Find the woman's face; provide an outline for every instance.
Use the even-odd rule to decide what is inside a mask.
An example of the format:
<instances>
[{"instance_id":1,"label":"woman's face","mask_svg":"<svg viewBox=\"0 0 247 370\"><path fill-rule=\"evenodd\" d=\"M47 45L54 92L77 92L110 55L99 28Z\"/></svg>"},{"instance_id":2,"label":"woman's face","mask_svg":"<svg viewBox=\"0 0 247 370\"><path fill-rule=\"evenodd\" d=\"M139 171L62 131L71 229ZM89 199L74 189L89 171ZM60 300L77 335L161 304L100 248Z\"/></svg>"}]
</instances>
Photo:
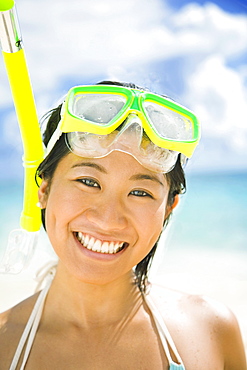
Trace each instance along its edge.
<instances>
[{"instance_id":1,"label":"woman's face","mask_svg":"<svg viewBox=\"0 0 247 370\"><path fill-rule=\"evenodd\" d=\"M86 282L102 284L109 282L129 273L135 265L141 261L150 251L159 237L167 211L166 207L169 188L164 175L151 172L138 163L133 157L125 153L115 151L105 157L98 159L85 159L70 153L59 162L51 182L43 181L39 191L39 196L42 207L46 209L46 229L51 242L63 266L77 278Z\"/></svg>"}]
</instances>

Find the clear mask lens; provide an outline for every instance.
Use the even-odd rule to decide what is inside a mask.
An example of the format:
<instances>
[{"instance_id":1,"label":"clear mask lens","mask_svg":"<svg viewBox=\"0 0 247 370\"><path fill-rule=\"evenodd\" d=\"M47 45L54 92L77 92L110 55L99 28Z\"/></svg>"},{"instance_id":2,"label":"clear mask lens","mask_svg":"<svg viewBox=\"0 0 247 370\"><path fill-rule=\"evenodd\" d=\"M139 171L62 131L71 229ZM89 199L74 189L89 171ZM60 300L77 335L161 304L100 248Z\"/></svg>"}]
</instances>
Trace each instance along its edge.
<instances>
[{"instance_id":1,"label":"clear mask lens","mask_svg":"<svg viewBox=\"0 0 247 370\"><path fill-rule=\"evenodd\" d=\"M160 136L165 139L175 140L182 141L188 141L193 140L193 129L192 122L186 117L179 113L172 110L156 103L149 101L144 101L143 106L145 112L152 123L155 129Z\"/></svg>"},{"instance_id":2,"label":"clear mask lens","mask_svg":"<svg viewBox=\"0 0 247 370\"><path fill-rule=\"evenodd\" d=\"M125 96L117 94L77 94L74 98L71 108L71 113L78 118L86 120L95 123L104 125L109 123L121 110L125 104L127 100Z\"/></svg>"}]
</instances>

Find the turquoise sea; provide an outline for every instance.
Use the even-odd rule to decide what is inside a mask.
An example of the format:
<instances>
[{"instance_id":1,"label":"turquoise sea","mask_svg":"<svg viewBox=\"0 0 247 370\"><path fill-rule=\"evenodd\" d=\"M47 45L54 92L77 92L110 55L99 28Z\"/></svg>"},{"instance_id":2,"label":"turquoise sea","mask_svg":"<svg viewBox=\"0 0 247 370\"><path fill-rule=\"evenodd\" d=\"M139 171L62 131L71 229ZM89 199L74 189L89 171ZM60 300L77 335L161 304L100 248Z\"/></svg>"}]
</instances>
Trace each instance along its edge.
<instances>
[{"instance_id":1,"label":"turquoise sea","mask_svg":"<svg viewBox=\"0 0 247 370\"><path fill-rule=\"evenodd\" d=\"M173 241L177 248L184 249L188 247L203 249L207 248L231 252L247 251L247 173L226 173L222 174L218 173L202 173L204 174L191 175L187 176L187 191L185 195L181 197L181 205L174 217L173 237Z\"/></svg>"}]
</instances>

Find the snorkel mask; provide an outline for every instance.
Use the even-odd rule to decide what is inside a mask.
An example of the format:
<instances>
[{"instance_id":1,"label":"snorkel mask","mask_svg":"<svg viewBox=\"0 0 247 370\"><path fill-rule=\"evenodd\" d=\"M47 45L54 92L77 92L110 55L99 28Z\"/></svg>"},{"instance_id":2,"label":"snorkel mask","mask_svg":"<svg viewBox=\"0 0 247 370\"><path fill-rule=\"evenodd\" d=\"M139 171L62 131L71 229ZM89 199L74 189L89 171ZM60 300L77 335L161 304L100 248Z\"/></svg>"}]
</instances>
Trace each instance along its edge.
<instances>
[{"instance_id":1,"label":"snorkel mask","mask_svg":"<svg viewBox=\"0 0 247 370\"><path fill-rule=\"evenodd\" d=\"M167 98L146 91L113 85L92 85L90 86L78 86L70 89L62 106L61 119L47 146L46 156L50 152L62 133L66 133L66 143L71 152L79 156L89 158L102 158L116 150L130 154L144 166L152 171L166 173L174 167L180 152L182 165L186 162L186 158L191 157L199 140L199 124L197 118L192 112Z\"/></svg>"}]
</instances>

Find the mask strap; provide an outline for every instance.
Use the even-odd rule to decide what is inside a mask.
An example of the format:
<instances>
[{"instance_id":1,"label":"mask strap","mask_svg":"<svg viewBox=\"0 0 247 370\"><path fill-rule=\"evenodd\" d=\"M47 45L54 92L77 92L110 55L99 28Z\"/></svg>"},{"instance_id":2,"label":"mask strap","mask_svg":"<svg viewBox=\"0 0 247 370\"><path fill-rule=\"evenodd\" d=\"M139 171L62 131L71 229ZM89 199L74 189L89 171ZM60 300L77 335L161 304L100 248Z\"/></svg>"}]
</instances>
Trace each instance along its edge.
<instances>
[{"instance_id":1,"label":"mask strap","mask_svg":"<svg viewBox=\"0 0 247 370\"><path fill-rule=\"evenodd\" d=\"M45 157L49 156L48 155L51 151L62 134L62 132L60 128L61 126L61 119L56 129L52 135L49 141L45 150Z\"/></svg>"}]
</instances>

